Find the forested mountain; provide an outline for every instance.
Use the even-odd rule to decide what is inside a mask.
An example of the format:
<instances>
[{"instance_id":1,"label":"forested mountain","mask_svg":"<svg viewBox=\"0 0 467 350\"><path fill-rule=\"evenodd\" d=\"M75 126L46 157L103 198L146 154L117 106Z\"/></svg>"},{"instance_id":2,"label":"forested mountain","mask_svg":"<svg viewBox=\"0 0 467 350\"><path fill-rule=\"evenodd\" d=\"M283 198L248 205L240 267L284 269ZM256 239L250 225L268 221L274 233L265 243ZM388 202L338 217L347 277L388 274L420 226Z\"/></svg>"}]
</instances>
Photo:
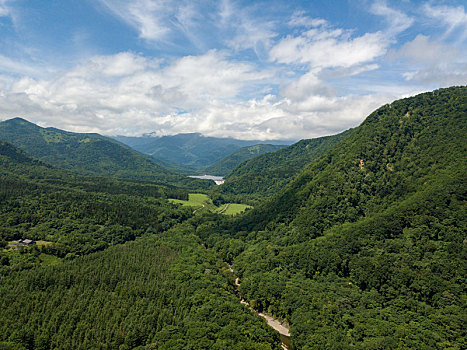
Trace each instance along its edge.
<instances>
[{"instance_id":1,"label":"forested mountain","mask_svg":"<svg viewBox=\"0 0 467 350\"><path fill-rule=\"evenodd\" d=\"M0 232L5 242L24 237L45 240L47 245L10 249L0 244L0 349L280 349L279 337L256 315L239 301L243 298L253 309L273 315L290 323L293 349L467 349L467 220L467 87L451 87L396 101L377 109L357 129L332 137L300 142L292 147L259 156L263 168L287 164L297 172L274 194L241 216L231 217L170 205L165 197L186 197L188 192L168 186L73 174L35 159L7 143L0 143ZM301 159L310 149L316 154ZM271 157L270 165L262 158ZM297 159L303 160L301 170Z\"/></svg>"},{"instance_id":2,"label":"forested mountain","mask_svg":"<svg viewBox=\"0 0 467 350\"><path fill-rule=\"evenodd\" d=\"M177 189L152 184L81 175L51 166L33 158L9 143L0 142L0 275L0 349L223 349L280 349L280 337L260 318L241 305L235 295L233 279L227 266L214 251L209 251L201 245L194 233L200 219L194 218L191 210L173 206L164 199L168 196L183 198L187 193ZM6 248L6 241L14 242L19 238L36 240L36 245Z\"/></svg>"},{"instance_id":3,"label":"forested mountain","mask_svg":"<svg viewBox=\"0 0 467 350\"><path fill-rule=\"evenodd\" d=\"M217 240L205 230L198 232L231 261L241 277L241 294L257 308L277 315L291 322L294 346L298 349L398 349L463 349L467 347L466 328L467 225L466 221L467 87L456 87L436 91L393 102L376 110L352 134L310 165L280 193L222 230Z\"/></svg>"},{"instance_id":4,"label":"forested mountain","mask_svg":"<svg viewBox=\"0 0 467 350\"><path fill-rule=\"evenodd\" d=\"M85 176L51 166L35 159L7 142L0 141L0 222L0 259L2 263L0 267L0 275L18 269L35 266L45 259L72 257L104 249L111 245L125 242L148 232L160 232L186 219L189 215L189 211L175 207L166 201L167 197L184 199L188 197L186 191L170 187L101 177ZM30 239L46 242L42 249L2 252L8 241L13 241L20 239Z\"/></svg>"},{"instance_id":5,"label":"forested mountain","mask_svg":"<svg viewBox=\"0 0 467 350\"><path fill-rule=\"evenodd\" d=\"M226 177L226 181L223 186L214 189L217 197L222 197L229 200L239 200L243 201L248 200L253 203L277 193L299 173L308 164L322 155L351 134L353 129L350 129L339 134L331 136L302 140L290 146L270 154L264 154L254 158L241 164L236 168Z\"/></svg>"},{"instance_id":6,"label":"forested mountain","mask_svg":"<svg viewBox=\"0 0 467 350\"><path fill-rule=\"evenodd\" d=\"M116 137L117 140L128 145L138 151L152 156L158 160L160 160L177 168L195 171L202 171L208 166L213 164L232 153L240 148L250 146L257 144L270 143L272 141L239 140L228 138L207 137L197 133L188 133L169 136L157 137L145 136L147 137L126 137L120 136ZM275 144L290 144L285 141L274 141Z\"/></svg>"},{"instance_id":7,"label":"forested mountain","mask_svg":"<svg viewBox=\"0 0 467 350\"><path fill-rule=\"evenodd\" d=\"M262 154L274 152L287 146L283 145L258 144L251 146L243 147L225 157L214 164L211 165L204 169L206 173L219 176L223 176L229 173L239 165L243 162Z\"/></svg>"},{"instance_id":8,"label":"forested mountain","mask_svg":"<svg viewBox=\"0 0 467 350\"><path fill-rule=\"evenodd\" d=\"M43 128L20 118L15 118L0 123L0 140L9 142L41 160L61 167L83 173L112 176L122 178L150 181L158 183L168 183L189 186L207 187L210 183L196 181L174 173L158 165L151 159L112 139L96 134L83 134L68 132L54 128Z\"/></svg>"},{"instance_id":9,"label":"forested mountain","mask_svg":"<svg viewBox=\"0 0 467 350\"><path fill-rule=\"evenodd\" d=\"M263 320L241 305L233 292L233 283L226 265L220 261L214 253L203 248L193 234L194 227L186 224L159 236L150 235L126 244L117 246L54 266L48 266L14 273L0 280L0 348L5 349L142 349L166 350L193 349L277 349L281 349L279 335L269 328Z\"/></svg>"}]
</instances>

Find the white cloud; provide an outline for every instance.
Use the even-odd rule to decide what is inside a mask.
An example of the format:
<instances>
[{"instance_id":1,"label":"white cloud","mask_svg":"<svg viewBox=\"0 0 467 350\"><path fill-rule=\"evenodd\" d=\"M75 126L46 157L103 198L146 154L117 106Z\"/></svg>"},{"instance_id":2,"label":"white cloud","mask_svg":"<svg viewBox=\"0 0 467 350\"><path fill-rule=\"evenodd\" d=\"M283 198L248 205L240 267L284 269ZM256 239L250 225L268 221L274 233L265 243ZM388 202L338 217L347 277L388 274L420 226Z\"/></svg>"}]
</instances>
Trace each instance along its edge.
<instances>
[{"instance_id":1,"label":"white cloud","mask_svg":"<svg viewBox=\"0 0 467 350\"><path fill-rule=\"evenodd\" d=\"M131 1L121 0L97 0L102 4L116 16L139 31L139 35L142 39L158 41L165 40L170 31L170 23L168 19L173 13L172 1L142 0L135 0Z\"/></svg>"},{"instance_id":2,"label":"white cloud","mask_svg":"<svg viewBox=\"0 0 467 350\"><path fill-rule=\"evenodd\" d=\"M371 12L377 15L383 16L389 24L387 32L389 36L394 36L404 31L410 27L414 22L413 18L408 17L407 15L401 12L388 7L385 0L380 0L373 3L371 7Z\"/></svg>"},{"instance_id":3,"label":"white cloud","mask_svg":"<svg viewBox=\"0 0 467 350\"><path fill-rule=\"evenodd\" d=\"M297 36L287 36L271 49L270 54L271 60L281 63L292 64L307 64L311 67L331 68L342 67L350 67L359 64L371 61L385 53L388 45L388 41L382 32L371 33L367 33L359 37L351 38L349 32L339 30L333 30L322 28L318 28L306 31Z\"/></svg>"},{"instance_id":4,"label":"white cloud","mask_svg":"<svg viewBox=\"0 0 467 350\"><path fill-rule=\"evenodd\" d=\"M274 23L270 21L264 20L258 17L252 17L251 14L256 9L235 7L235 4L228 0L223 0L220 7L219 14L220 19L218 27L223 31L227 33L228 38L225 43L229 48L238 51L252 49L256 52L257 56L262 57L265 51L269 49L273 43L273 40L277 35L273 29Z\"/></svg>"},{"instance_id":5,"label":"white cloud","mask_svg":"<svg viewBox=\"0 0 467 350\"><path fill-rule=\"evenodd\" d=\"M295 11L291 18L289 22L288 21L289 26L296 27L315 27L327 25L329 23L325 20L320 18L311 18L307 16L306 16L304 11Z\"/></svg>"},{"instance_id":6,"label":"white cloud","mask_svg":"<svg viewBox=\"0 0 467 350\"><path fill-rule=\"evenodd\" d=\"M429 36L418 35L415 39L405 44L398 50L391 52L389 56L394 60L405 60L410 62L411 69L402 74L407 81L412 81L427 84L440 86L463 85L467 82L467 57L459 48L448 45L438 40L431 40Z\"/></svg>"},{"instance_id":7,"label":"white cloud","mask_svg":"<svg viewBox=\"0 0 467 350\"><path fill-rule=\"evenodd\" d=\"M467 37L467 14L463 6L452 7L450 6L433 6L429 4L425 4L423 7L424 14L432 18L438 22L444 24L447 28L447 29L444 35L446 37L452 34L456 34L458 41L464 41Z\"/></svg>"},{"instance_id":8,"label":"white cloud","mask_svg":"<svg viewBox=\"0 0 467 350\"><path fill-rule=\"evenodd\" d=\"M4 85L0 93L0 115L3 119L16 116L22 116L43 126L53 126L76 132L97 132L109 135L119 134L136 135L153 131L159 135L187 132L200 132L206 135L247 139L287 139L309 138L340 131L357 124L373 109L389 99L386 95L336 97L333 88L319 79L319 69L304 75L295 82L285 87L280 95L273 94L247 99L237 97L253 86L260 90L265 82L269 84L273 78L269 72L258 71L250 64L242 62L232 62L224 52L210 51L204 55L184 57L164 66L147 58L127 52L109 56L97 56L54 78L40 80L29 78L18 79L7 89Z\"/></svg>"},{"instance_id":9,"label":"white cloud","mask_svg":"<svg viewBox=\"0 0 467 350\"><path fill-rule=\"evenodd\" d=\"M0 0L0 17L6 17L10 15L10 13L9 9L6 5L6 0Z\"/></svg>"}]
</instances>

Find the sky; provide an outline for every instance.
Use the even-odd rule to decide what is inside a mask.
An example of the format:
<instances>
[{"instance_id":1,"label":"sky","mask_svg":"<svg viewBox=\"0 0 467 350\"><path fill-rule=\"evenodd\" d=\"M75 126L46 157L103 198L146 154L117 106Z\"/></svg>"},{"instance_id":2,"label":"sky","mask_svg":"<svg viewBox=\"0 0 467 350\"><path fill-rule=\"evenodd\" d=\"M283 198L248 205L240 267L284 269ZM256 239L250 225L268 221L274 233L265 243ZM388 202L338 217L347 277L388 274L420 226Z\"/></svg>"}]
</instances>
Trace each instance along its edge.
<instances>
[{"instance_id":1,"label":"sky","mask_svg":"<svg viewBox=\"0 0 467 350\"><path fill-rule=\"evenodd\" d=\"M299 1L295 0L33 0L0 0L0 120L21 117L45 127L51 126L74 132L95 132L105 135L137 136L147 134L158 136L194 132L209 136L269 140L296 140L334 134L358 125L375 109L394 100L443 87L467 84L467 15L463 0L412 1L356 0Z\"/></svg>"}]
</instances>

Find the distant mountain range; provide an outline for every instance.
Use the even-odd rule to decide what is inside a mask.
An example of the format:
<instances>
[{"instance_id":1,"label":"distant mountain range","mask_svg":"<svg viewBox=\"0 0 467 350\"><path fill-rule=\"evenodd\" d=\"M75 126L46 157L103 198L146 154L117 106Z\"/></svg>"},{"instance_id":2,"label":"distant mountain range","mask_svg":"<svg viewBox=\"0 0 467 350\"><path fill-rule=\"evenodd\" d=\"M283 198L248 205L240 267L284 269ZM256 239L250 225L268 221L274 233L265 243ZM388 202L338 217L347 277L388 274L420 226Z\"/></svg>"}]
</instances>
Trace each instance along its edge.
<instances>
[{"instance_id":1,"label":"distant mountain range","mask_svg":"<svg viewBox=\"0 0 467 350\"><path fill-rule=\"evenodd\" d=\"M188 133L170 136L156 137L151 136L133 137L118 136L114 138L118 141L123 143L142 153L152 156L159 164L177 169L192 171L204 171L208 167L228 156L242 147L247 147L259 144L290 145L293 141L276 140L272 141L246 140L239 140L231 138L220 138L204 136L198 133ZM213 172L221 169L222 173L226 173L232 169L233 164L237 165L241 162L250 158L253 153L247 150L234 157L233 159L225 161L224 166L213 168ZM262 151L256 154L264 153L267 150L275 150L275 148L267 147L261 147ZM227 163L230 164L228 168L223 168ZM241 157L242 154L247 157Z\"/></svg>"},{"instance_id":2,"label":"distant mountain range","mask_svg":"<svg viewBox=\"0 0 467 350\"><path fill-rule=\"evenodd\" d=\"M113 139L96 134L73 133L53 128L43 128L21 118L14 118L0 123L0 141L7 141L40 160L67 169L86 174L92 174L137 180L142 180L157 183L164 183L198 188L210 186L207 181L188 179L186 177L166 169L150 158Z\"/></svg>"}]
</instances>

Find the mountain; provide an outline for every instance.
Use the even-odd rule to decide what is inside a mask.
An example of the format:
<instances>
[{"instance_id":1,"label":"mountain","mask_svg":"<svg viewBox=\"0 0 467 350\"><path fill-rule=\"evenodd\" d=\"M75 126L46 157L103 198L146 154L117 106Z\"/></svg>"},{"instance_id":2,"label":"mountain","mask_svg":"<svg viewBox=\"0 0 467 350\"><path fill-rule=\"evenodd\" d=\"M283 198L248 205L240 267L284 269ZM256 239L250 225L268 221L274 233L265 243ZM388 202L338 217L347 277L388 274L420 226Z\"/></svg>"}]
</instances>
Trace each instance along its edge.
<instances>
[{"instance_id":1,"label":"mountain","mask_svg":"<svg viewBox=\"0 0 467 350\"><path fill-rule=\"evenodd\" d=\"M68 132L54 128L43 128L20 118L14 118L0 123L0 140L9 142L42 161L75 171L88 174L94 174L162 183L180 184L184 185L197 184L196 186L206 187L208 184L193 181L166 169L157 164L151 159L112 139L96 134L84 134Z\"/></svg>"},{"instance_id":2,"label":"mountain","mask_svg":"<svg viewBox=\"0 0 467 350\"><path fill-rule=\"evenodd\" d=\"M291 341L293 349L467 349L466 315L467 285L467 87L453 87L422 94L390 103L371 113L365 121L332 147L303 165L297 175L275 193L241 216L229 217L170 205L165 199L172 188L111 178L85 176L47 165L5 143L0 144L0 348L11 349L281 349L280 338L255 312L276 317L290 326ZM16 239L28 237L40 239L35 246L14 246ZM259 157L275 157L281 150Z\"/></svg>"},{"instance_id":3,"label":"mountain","mask_svg":"<svg viewBox=\"0 0 467 350\"><path fill-rule=\"evenodd\" d=\"M231 200L248 200L253 203L277 193L288 183L305 167L312 161L325 153L351 134L353 130L351 129L339 134L331 136L302 140L288 147L279 150L273 153L264 154L247 161L241 164L230 173L229 173L223 186L214 189L216 196Z\"/></svg>"},{"instance_id":4,"label":"mountain","mask_svg":"<svg viewBox=\"0 0 467 350\"><path fill-rule=\"evenodd\" d=\"M211 234L208 241L231 261L240 278L241 296L257 309L266 311L290 322L294 348L321 348L376 349L465 348L467 344L465 328L467 271L466 219L467 179L467 87L453 87L422 94L385 105L374 112L344 140L310 164L280 192L226 227L216 241ZM208 231L198 231L203 238Z\"/></svg>"},{"instance_id":5,"label":"mountain","mask_svg":"<svg viewBox=\"0 0 467 350\"><path fill-rule=\"evenodd\" d=\"M261 154L274 152L282 148L287 147L284 145L259 144L251 146L243 147L232 153L215 163L205 168L204 170L206 173L215 175L219 176L223 176L229 173L240 164L245 161L250 159L256 157Z\"/></svg>"},{"instance_id":6,"label":"mountain","mask_svg":"<svg viewBox=\"0 0 467 350\"><path fill-rule=\"evenodd\" d=\"M271 143L271 141L239 140L228 138L223 138L207 137L197 133L190 133L170 136L156 137L147 136L141 137L130 137L118 136L114 138L140 152L150 155L156 159L172 165L174 168L183 169L191 171L203 171L204 168L215 163L240 148L250 146L257 144ZM287 141L274 141L275 144L291 144Z\"/></svg>"},{"instance_id":7,"label":"mountain","mask_svg":"<svg viewBox=\"0 0 467 350\"><path fill-rule=\"evenodd\" d=\"M188 219L194 215L190 209L172 205L164 198L174 189L147 183L84 175L51 166L35 159L9 143L0 141L0 344L0 349L196 349L280 349L280 338L263 320L241 304L234 293L233 281L225 265L213 251L207 250L194 234L197 222L190 223ZM35 240L27 245L17 240Z\"/></svg>"}]
</instances>

